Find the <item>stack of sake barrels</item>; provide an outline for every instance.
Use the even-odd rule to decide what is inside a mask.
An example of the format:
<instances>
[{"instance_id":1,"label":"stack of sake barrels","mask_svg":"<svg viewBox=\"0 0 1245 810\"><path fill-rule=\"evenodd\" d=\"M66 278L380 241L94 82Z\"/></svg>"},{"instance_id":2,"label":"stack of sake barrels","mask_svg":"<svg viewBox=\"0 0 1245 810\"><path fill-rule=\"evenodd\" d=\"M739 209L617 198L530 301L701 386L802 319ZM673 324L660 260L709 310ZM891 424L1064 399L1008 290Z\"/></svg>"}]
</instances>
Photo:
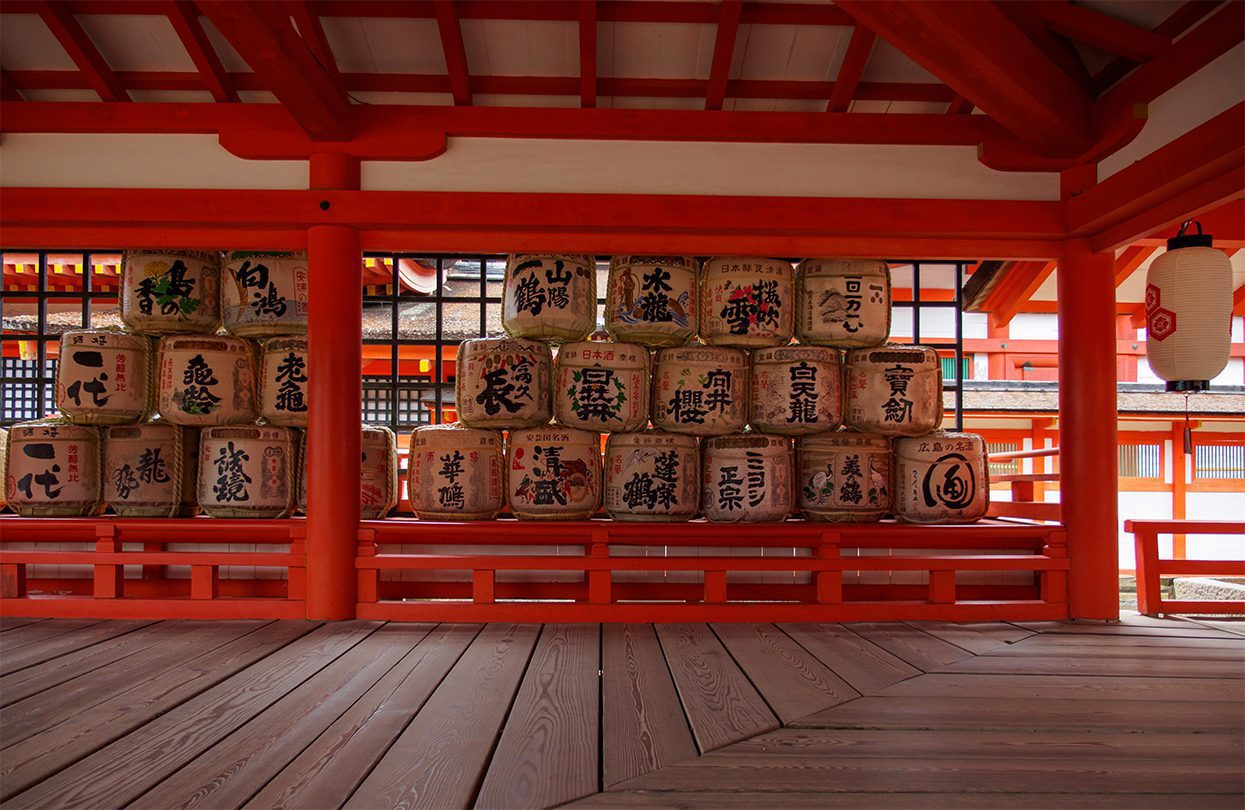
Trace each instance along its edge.
<instances>
[{"instance_id":1,"label":"stack of sake barrels","mask_svg":"<svg viewBox=\"0 0 1245 810\"><path fill-rule=\"evenodd\" d=\"M295 509L300 475L301 433L307 422L307 348L308 278L304 254L243 252L133 251L124 255L120 309L126 331L79 331L62 334L55 390L60 418L13 427L5 491L14 510L27 515L90 515L106 507L126 517L188 517L199 510L214 517L269 518L286 517ZM381 517L397 503L396 448L392 432L378 428L364 429L364 452L380 462L363 465L361 493L365 516Z\"/></svg>"},{"instance_id":2,"label":"stack of sake barrels","mask_svg":"<svg viewBox=\"0 0 1245 810\"><path fill-rule=\"evenodd\" d=\"M714 522L781 521L797 511L816 521L876 521L889 513L913 522L967 522L984 516L988 490L981 437L937 431L942 419L941 363L933 348L890 344L890 277L884 261L806 260L797 267L784 260L737 257L711 258L702 265L692 256L617 256L610 263L605 310L606 340L588 340L596 325L596 270L592 256L535 254L510 256L503 285L504 336L467 340L458 347L455 405L460 423L420 428L411 437L409 494L415 513L423 519L490 519L506 508L521 519L585 519L603 507L617 521L683 521L699 514ZM600 434L608 434L602 464Z\"/></svg>"}]
</instances>

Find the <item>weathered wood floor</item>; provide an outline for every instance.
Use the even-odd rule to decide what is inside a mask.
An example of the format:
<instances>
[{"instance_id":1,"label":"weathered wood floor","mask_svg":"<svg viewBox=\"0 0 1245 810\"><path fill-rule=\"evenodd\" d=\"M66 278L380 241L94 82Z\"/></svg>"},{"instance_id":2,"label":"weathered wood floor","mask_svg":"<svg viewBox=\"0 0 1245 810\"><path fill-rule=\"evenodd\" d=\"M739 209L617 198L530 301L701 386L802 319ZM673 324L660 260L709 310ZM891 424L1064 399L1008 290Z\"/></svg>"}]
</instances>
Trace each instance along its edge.
<instances>
[{"instance_id":1,"label":"weathered wood floor","mask_svg":"<svg viewBox=\"0 0 1245 810\"><path fill-rule=\"evenodd\" d=\"M521 807L572 804L585 807L1231 807L1245 807L1245 635L1221 627L1133 616L1119 625L1007 624L701 625L432 625L364 623L0 620L0 796L4 807L266 808Z\"/></svg>"}]
</instances>

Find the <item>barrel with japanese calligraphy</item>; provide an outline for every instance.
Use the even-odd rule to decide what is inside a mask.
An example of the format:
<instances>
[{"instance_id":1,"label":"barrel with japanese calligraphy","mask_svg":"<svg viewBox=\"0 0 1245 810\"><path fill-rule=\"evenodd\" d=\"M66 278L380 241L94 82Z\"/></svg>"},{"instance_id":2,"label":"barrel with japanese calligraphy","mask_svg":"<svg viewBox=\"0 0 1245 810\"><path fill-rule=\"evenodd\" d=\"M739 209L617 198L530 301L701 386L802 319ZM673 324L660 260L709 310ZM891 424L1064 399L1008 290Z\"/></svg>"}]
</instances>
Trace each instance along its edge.
<instances>
[{"instance_id":1,"label":"barrel with japanese calligraphy","mask_svg":"<svg viewBox=\"0 0 1245 810\"><path fill-rule=\"evenodd\" d=\"M0 427L0 476L3 476L7 463L8 430ZM7 486L0 486L0 512L7 506L6 495Z\"/></svg>"},{"instance_id":2,"label":"barrel with japanese calligraphy","mask_svg":"<svg viewBox=\"0 0 1245 810\"><path fill-rule=\"evenodd\" d=\"M892 498L891 467L891 443L887 437L879 434L850 431L838 431L803 437L797 440L797 483L799 508L810 520L836 522L876 522L891 510Z\"/></svg>"},{"instance_id":3,"label":"barrel with japanese calligraphy","mask_svg":"<svg viewBox=\"0 0 1245 810\"><path fill-rule=\"evenodd\" d=\"M412 432L409 445L408 498L417 517L424 520L491 520L505 505L505 483L502 434L497 431L471 428L455 423L448 425L433 425L419 428Z\"/></svg>"},{"instance_id":4,"label":"barrel with japanese calligraphy","mask_svg":"<svg viewBox=\"0 0 1245 810\"><path fill-rule=\"evenodd\" d=\"M812 346L785 346L759 349L752 352L750 378L750 425L754 430L785 435L801 435L835 429L841 420L841 393L839 353L834 349Z\"/></svg>"},{"instance_id":5,"label":"barrel with japanese calligraphy","mask_svg":"<svg viewBox=\"0 0 1245 810\"><path fill-rule=\"evenodd\" d=\"M523 254L509 256L504 280L502 320L503 328L510 337L532 339L559 343L583 340L594 331L597 317L596 271L593 257L584 255Z\"/></svg>"},{"instance_id":6,"label":"barrel with japanese calligraphy","mask_svg":"<svg viewBox=\"0 0 1245 810\"><path fill-rule=\"evenodd\" d=\"M801 343L830 346L847 349L878 346L889 338L891 319L891 291L889 266L884 261L857 259L807 259L797 264L796 275L797 300L796 335Z\"/></svg>"},{"instance_id":7,"label":"barrel with japanese calligraphy","mask_svg":"<svg viewBox=\"0 0 1245 810\"><path fill-rule=\"evenodd\" d=\"M694 437L652 430L643 432L611 434L607 440L605 458L604 507L613 519L623 521L652 522L681 522L691 519L699 508L700 474L698 441Z\"/></svg>"},{"instance_id":8,"label":"barrel with japanese calligraphy","mask_svg":"<svg viewBox=\"0 0 1245 810\"><path fill-rule=\"evenodd\" d=\"M221 258L218 252L194 251L143 251L127 251L123 257L120 309L122 322L132 331L145 334L214 333L220 324L220 274Z\"/></svg>"},{"instance_id":9,"label":"barrel with japanese calligraphy","mask_svg":"<svg viewBox=\"0 0 1245 810\"><path fill-rule=\"evenodd\" d=\"M612 257L608 278L605 311L605 327L612 339L657 347L681 346L695 338L698 326L698 261L691 256L654 256L627 255Z\"/></svg>"},{"instance_id":10,"label":"barrel with japanese calligraphy","mask_svg":"<svg viewBox=\"0 0 1245 810\"><path fill-rule=\"evenodd\" d=\"M241 424L254 421L258 415L258 403L256 390L256 362L254 344L242 338L223 336L171 336L160 340L157 385L157 408L162 418L174 424L196 426Z\"/></svg>"},{"instance_id":11,"label":"barrel with japanese calligraphy","mask_svg":"<svg viewBox=\"0 0 1245 810\"><path fill-rule=\"evenodd\" d=\"M565 344L560 348L555 363L553 393L554 415L560 425L600 432L631 432L643 429L647 425L649 414L650 359L648 349L638 344L584 341Z\"/></svg>"},{"instance_id":12,"label":"barrel with japanese calligraphy","mask_svg":"<svg viewBox=\"0 0 1245 810\"><path fill-rule=\"evenodd\" d=\"M455 387L455 406L459 420L467 427L491 429L514 429L544 424L552 417L550 382L552 374L552 353L547 344L531 340L503 338L479 338L464 341L458 346Z\"/></svg>"},{"instance_id":13,"label":"barrel with japanese calligraphy","mask_svg":"<svg viewBox=\"0 0 1245 810\"><path fill-rule=\"evenodd\" d=\"M394 509L400 500L399 469L396 438L391 430L382 426L363 425L361 434L360 519L381 519ZM307 508L307 433L300 432L300 468L296 512L305 515Z\"/></svg>"},{"instance_id":14,"label":"barrel with japanese calligraphy","mask_svg":"<svg viewBox=\"0 0 1245 810\"><path fill-rule=\"evenodd\" d=\"M508 504L518 518L548 520L586 520L600 508L602 493L602 465L599 433L556 426L545 426L510 432L508 439L506 456Z\"/></svg>"},{"instance_id":15,"label":"barrel with japanese calligraphy","mask_svg":"<svg viewBox=\"0 0 1245 810\"><path fill-rule=\"evenodd\" d=\"M139 335L90 330L66 332L61 335L55 390L58 410L70 421L81 424L121 424L139 421L149 413L151 406L151 371L153 351L150 338Z\"/></svg>"},{"instance_id":16,"label":"barrel with japanese calligraphy","mask_svg":"<svg viewBox=\"0 0 1245 810\"><path fill-rule=\"evenodd\" d=\"M260 415L269 422L276 425L305 428L308 420L307 388L308 384L308 362L307 337L303 335L271 337L261 343L260 400Z\"/></svg>"},{"instance_id":17,"label":"barrel with japanese calligraphy","mask_svg":"<svg viewBox=\"0 0 1245 810\"><path fill-rule=\"evenodd\" d=\"M979 434L947 431L936 431L924 435L897 439L895 443L895 483L894 514L906 522L928 524L967 523L976 522L985 516L989 507L989 477L985 441Z\"/></svg>"},{"instance_id":18,"label":"barrel with japanese calligraphy","mask_svg":"<svg viewBox=\"0 0 1245 810\"><path fill-rule=\"evenodd\" d=\"M793 265L783 260L755 257L717 257L706 260L701 274L699 310L699 329L701 340L714 346L761 347L788 344L792 338L795 303Z\"/></svg>"},{"instance_id":19,"label":"barrel with japanese calligraphy","mask_svg":"<svg viewBox=\"0 0 1245 810\"><path fill-rule=\"evenodd\" d=\"M785 520L791 513L794 501L791 442L787 437L750 433L708 438L702 444L703 467L701 511L710 522L772 522Z\"/></svg>"},{"instance_id":20,"label":"barrel with japanese calligraphy","mask_svg":"<svg viewBox=\"0 0 1245 810\"><path fill-rule=\"evenodd\" d=\"M303 333L307 330L308 306L308 261L305 253L283 253L235 251L227 254L222 275L221 300L222 317L225 329L234 335L251 337Z\"/></svg>"},{"instance_id":21,"label":"barrel with japanese calligraphy","mask_svg":"<svg viewBox=\"0 0 1245 810\"><path fill-rule=\"evenodd\" d=\"M744 350L721 347L692 346L662 349L657 352L652 387L652 422L656 428L670 432L699 436L724 435L742 430L748 418L747 395L748 356Z\"/></svg>"},{"instance_id":22,"label":"barrel with japanese calligraphy","mask_svg":"<svg viewBox=\"0 0 1245 810\"><path fill-rule=\"evenodd\" d=\"M137 425L114 426L107 428L103 487L105 504L121 517L175 517L192 515L196 507L195 476L197 466L198 430L161 422Z\"/></svg>"},{"instance_id":23,"label":"barrel with japanese calligraphy","mask_svg":"<svg viewBox=\"0 0 1245 810\"><path fill-rule=\"evenodd\" d=\"M298 431L289 428L269 426L227 426L203 428L200 439L197 494L198 504L209 516L225 518L280 518L288 516L295 506L298 466Z\"/></svg>"},{"instance_id":24,"label":"barrel with japanese calligraphy","mask_svg":"<svg viewBox=\"0 0 1245 810\"><path fill-rule=\"evenodd\" d=\"M102 500L102 438L100 429L50 420L16 424L10 430L5 472L5 497L10 508L19 515L26 517L79 517L97 514Z\"/></svg>"},{"instance_id":25,"label":"barrel with japanese calligraphy","mask_svg":"<svg viewBox=\"0 0 1245 810\"><path fill-rule=\"evenodd\" d=\"M895 436L919 435L938 428L942 421L943 409L941 362L935 350L925 346L889 344L872 349L853 350L847 353L844 376L844 421L853 429Z\"/></svg>"}]
</instances>

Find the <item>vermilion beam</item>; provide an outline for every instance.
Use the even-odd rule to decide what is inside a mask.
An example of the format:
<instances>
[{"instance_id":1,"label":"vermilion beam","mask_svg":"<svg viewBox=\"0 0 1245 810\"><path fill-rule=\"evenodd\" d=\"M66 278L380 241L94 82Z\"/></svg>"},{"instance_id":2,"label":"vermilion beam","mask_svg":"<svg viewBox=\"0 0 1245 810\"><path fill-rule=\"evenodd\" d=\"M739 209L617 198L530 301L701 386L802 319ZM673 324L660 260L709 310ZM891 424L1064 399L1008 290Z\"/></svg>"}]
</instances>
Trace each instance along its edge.
<instances>
[{"instance_id":1,"label":"vermilion beam","mask_svg":"<svg viewBox=\"0 0 1245 810\"><path fill-rule=\"evenodd\" d=\"M299 33L312 51L316 59L334 79L340 81L340 73L333 53L323 29L319 14L307 0L286 0L286 7L297 26Z\"/></svg>"},{"instance_id":2,"label":"vermilion beam","mask_svg":"<svg viewBox=\"0 0 1245 810\"><path fill-rule=\"evenodd\" d=\"M9 72L0 69L0 100L7 101L22 101L23 99Z\"/></svg>"},{"instance_id":3,"label":"vermilion beam","mask_svg":"<svg viewBox=\"0 0 1245 810\"><path fill-rule=\"evenodd\" d=\"M596 106L597 94L597 3L593 0L579 0L579 32L580 60L579 89L582 108L591 108Z\"/></svg>"},{"instance_id":4,"label":"vermilion beam","mask_svg":"<svg viewBox=\"0 0 1245 810\"><path fill-rule=\"evenodd\" d=\"M351 105L324 68L316 61L307 45L293 27L283 5L274 3L240 3L227 0L200 0L199 7L255 71L308 136L317 141L348 141L352 131Z\"/></svg>"},{"instance_id":5,"label":"vermilion beam","mask_svg":"<svg viewBox=\"0 0 1245 810\"><path fill-rule=\"evenodd\" d=\"M35 10L86 78L91 87L103 101L129 101L129 97L118 80L115 74L101 55L68 7L59 3L42 2L34 4Z\"/></svg>"},{"instance_id":6,"label":"vermilion beam","mask_svg":"<svg viewBox=\"0 0 1245 810\"><path fill-rule=\"evenodd\" d=\"M1233 298L1233 307L1232 312L1233 316L1238 316L1245 315L1245 285L1234 291Z\"/></svg>"},{"instance_id":7,"label":"vermilion beam","mask_svg":"<svg viewBox=\"0 0 1245 810\"><path fill-rule=\"evenodd\" d=\"M1056 262L1014 262L1001 282L995 286L982 309L991 313L991 323L996 329L1005 326L1019 313L1023 311L1031 298L1055 269Z\"/></svg>"},{"instance_id":8,"label":"vermilion beam","mask_svg":"<svg viewBox=\"0 0 1245 810\"><path fill-rule=\"evenodd\" d=\"M213 46L208 39L200 23L198 11L190 0L175 0L167 6L167 15L169 20L198 70L199 76L216 102L239 102L239 97Z\"/></svg>"},{"instance_id":9,"label":"vermilion beam","mask_svg":"<svg viewBox=\"0 0 1245 810\"><path fill-rule=\"evenodd\" d=\"M705 110L722 110L742 11L742 0L723 0L719 7L716 33L709 80L705 103Z\"/></svg>"},{"instance_id":10,"label":"vermilion beam","mask_svg":"<svg viewBox=\"0 0 1245 810\"><path fill-rule=\"evenodd\" d=\"M1065 0L1046 0L1035 4L1037 13L1053 31L1102 50L1140 62L1152 58L1170 44L1170 39L1148 30L1082 6L1076 6Z\"/></svg>"},{"instance_id":11,"label":"vermilion beam","mask_svg":"<svg viewBox=\"0 0 1245 810\"><path fill-rule=\"evenodd\" d=\"M1039 17L1035 6L1026 2L1005 2L997 4L999 9L1005 13L1048 58L1062 69L1064 73L1088 94L1092 94L1092 79L1073 43L1069 40L1052 32Z\"/></svg>"},{"instance_id":12,"label":"vermilion beam","mask_svg":"<svg viewBox=\"0 0 1245 810\"><path fill-rule=\"evenodd\" d=\"M952 115L958 115L971 113L975 105L970 101L958 94L955 94L949 104L946 113Z\"/></svg>"},{"instance_id":13,"label":"vermilion beam","mask_svg":"<svg viewBox=\"0 0 1245 810\"><path fill-rule=\"evenodd\" d=\"M843 61L834 82L834 88L827 107L827 112L846 112L854 96L876 41L876 34L863 26L859 25L854 29Z\"/></svg>"},{"instance_id":14,"label":"vermilion beam","mask_svg":"<svg viewBox=\"0 0 1245 810\"><path fill-rule=\"evenodd\" d=\"M1154 28L1154 33L1170 41L1187 30L1213 11L1220 5L1219 0L1190 0ZM1130 59L1119 57L1104 68L1094 77L1094 87L1096 95L1110 87L1130 72L1138 64Z\"/></svg>"},{"instance_id":15,"label":"vermilion beam","mask_svg":"<svg viewBox=\"0 0 1245 810\"><path fill-rule=\"evenodd\" d=\"M451 91L455 104L461 106L471 106L473 98L465 50L459 18L453 0L434 0L435 14L448 72Z\"/></svg>"},{"instance_id":16,"label":"vermilion beam","mask_svg":"<svg viewBox=\"0 0 1245 810\"><path fill-rule=\"evenodd\" d=\"M1145 246L1130 246L1115 258L1115 284L1117 288L1126 280L1155 252L1156 248Z\"/></svg>"},{"instance_id":17,"label":"vermilion beam","mask_svg":"<svg viewBox=\"0 0 1245 810\"><path fill-rule=\"evenodd\" d=\"M1051 156L1069 156L1083 153L1092 144L1093 110L1090 97L1039 49L994 4L950 2L942 0L914 3L882 3L865 0L845 0L836 4L940 78L1040 154Z\"/></svg>"}]
</instances>

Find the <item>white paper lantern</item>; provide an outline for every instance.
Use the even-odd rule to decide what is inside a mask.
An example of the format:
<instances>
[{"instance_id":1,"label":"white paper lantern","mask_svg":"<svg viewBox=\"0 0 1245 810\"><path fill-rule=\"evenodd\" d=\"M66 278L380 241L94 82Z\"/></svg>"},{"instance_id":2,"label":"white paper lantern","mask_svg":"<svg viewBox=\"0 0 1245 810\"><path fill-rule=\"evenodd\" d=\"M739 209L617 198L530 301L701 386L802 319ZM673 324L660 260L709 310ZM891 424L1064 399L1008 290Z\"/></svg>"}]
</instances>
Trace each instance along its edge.
<instances>
[{"instance_id":1,"label":"white paper lantern","mask_svg":"<svg viewBox=\"0 0 1245 810\"><path fill-rule=\"evenodd\" d=\"M1229 358L1231 336L1232 280L1231 263L1223 251L1212 247L1212 237L1201 233L1201 224L1197 224L1198 234L1185 234L1186 221L1175 238L1168 240L1168 250L1154 261L1148 270L1145 301L1148 361L1155 374L1167 382L1167 391L1203 391L1209 389L1209 381L1222 372Z\"/></svg>"}]
</instances>

